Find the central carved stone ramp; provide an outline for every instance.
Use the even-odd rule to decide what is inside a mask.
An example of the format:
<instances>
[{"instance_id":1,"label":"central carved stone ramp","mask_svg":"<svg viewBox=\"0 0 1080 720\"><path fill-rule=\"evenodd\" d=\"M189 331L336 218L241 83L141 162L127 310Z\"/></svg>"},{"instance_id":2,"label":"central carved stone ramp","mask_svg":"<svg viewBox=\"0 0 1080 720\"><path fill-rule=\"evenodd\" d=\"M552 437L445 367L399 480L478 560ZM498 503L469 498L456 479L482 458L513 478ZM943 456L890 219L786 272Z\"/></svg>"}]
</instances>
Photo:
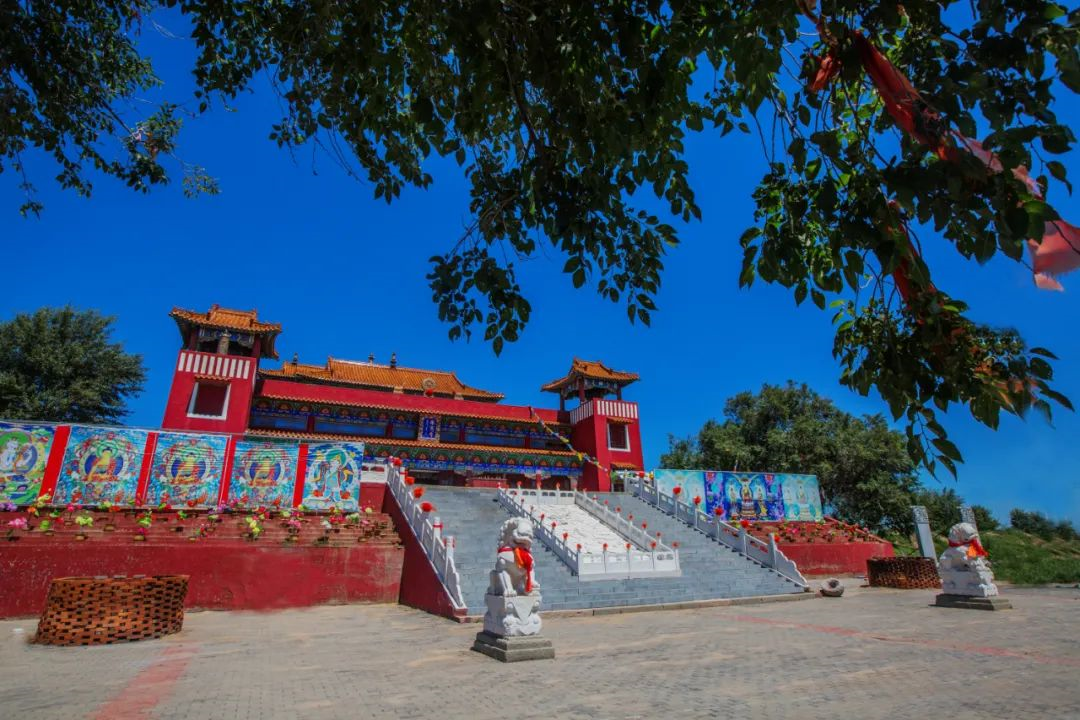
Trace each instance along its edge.
<instances>
[{"instance_id":1,"label":"central carved stone ramp","mask_svg":"<svg viewBox=\"0 0 1080 720\"><path fill-rule=\"evenodd\" d=\"M533 552L543 600L542 610L582 609L661 604L713 599L802 593L803 589L795 583L708 538L703 534L626 494L600 495L614 505L621 505L624 513L633 513L635 522L647 521L650 531L661 530L665 543L678 540L683 576L678 578L630 579L582 582L538 540L534 541ZM455 537L455 562L461 578L461 589L470 615L483 615L484 598L496 552L500 526L510 515L498 504L496 490L448 488L425 485L425 495L436 507L447 534Z\"/></svg>"}]
</instances>

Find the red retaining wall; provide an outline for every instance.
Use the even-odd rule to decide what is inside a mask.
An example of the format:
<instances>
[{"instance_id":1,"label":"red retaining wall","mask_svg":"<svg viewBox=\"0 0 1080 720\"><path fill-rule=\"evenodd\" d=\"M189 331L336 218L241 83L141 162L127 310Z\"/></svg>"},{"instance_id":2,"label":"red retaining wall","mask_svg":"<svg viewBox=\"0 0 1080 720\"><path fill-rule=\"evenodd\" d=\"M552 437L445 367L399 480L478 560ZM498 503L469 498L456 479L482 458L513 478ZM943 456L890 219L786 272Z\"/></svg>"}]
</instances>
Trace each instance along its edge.
<instances>
[{"instance_id":1,"label":"red retaining wall","mask_svg":"<svg viewBox=\"0 0 1080 720\"><path fill-rule=\"evenodd\" d=\"M807 575L866 574L866 560L872 557L891 557L895 555L891 543L882 542L812 543L800 543L794 544L778 543L778 548L790 559L795 562L800 572Z\"/></svg>"},{"instance_id":2,"label":"red retaining wall","mask_svg":"<svg viewBox=\"0 0 1080 720\"><path fill-rule=\"evenodd\" d=\"M374 544L343 547L287 547L243 541L205 545L197 543L154 544L117 539L118 543L59 543L0 542L0 617L32 616L41 613L51 578L68 576L181 574L191 576L186 608L264 610L315 605L363 602L394 603L398 598L404 552L391 544Z\"/></svg>"},{"instance_id":3,"label":"red retaining wall","mask_svg":"<svg viewBox=\"0 0 1080 720\"><path fill-rule=\"evenodd\" d=\"M398 602L437 615L454 619L463 618L467 611L455 609L446 590L439 579L423 548L413 534L391 492L385 492L382 511L390 516L405 549Z\"/></svg>"}]
</instances>

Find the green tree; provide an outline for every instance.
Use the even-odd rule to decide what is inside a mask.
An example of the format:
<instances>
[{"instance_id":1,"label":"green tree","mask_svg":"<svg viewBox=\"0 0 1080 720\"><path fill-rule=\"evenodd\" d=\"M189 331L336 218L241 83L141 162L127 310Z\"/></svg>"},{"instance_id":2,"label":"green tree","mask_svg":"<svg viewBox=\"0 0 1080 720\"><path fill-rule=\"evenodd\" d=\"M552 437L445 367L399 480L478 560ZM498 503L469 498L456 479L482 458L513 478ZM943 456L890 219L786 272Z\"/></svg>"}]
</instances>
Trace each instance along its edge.
<instances>
[{"instance_id":1,"label":"green tree","mask_svg":"<svg viewBox=\"0 0 1080 720\"><path fill-rule=\"evenodd\" d=\"M961 521L960 508L965 502L953 488L941 488L937 489L921 488L913 494L911 505L920 505L926 507L931 529L935 534L944 536L952 526Z\"/></svg>"},{"instance_id":2,"label":"green tree","mask_svg":"<svg viewBox=\"0 0 1080 720\"><path fill-rule=\"evenodd\" d=\"M995 531L1001 529L1001 524L987 507L980 505L972 505L972 510L975 516L976 524L980 531Z\"/></svg>"},{"instance_id":3,"label":"green tree","mask_svg":"<svg viewBox=\"0 0 1080 720\"><path fill-rule=\"evenodd\" d=\"M912 460L906 452L904 435L890 429L882 415L856 417L837 408L832 402L805 386L790 382L785 386L764 386L758 394L743 392L725 402L723 422L708 420L695 438L669 439L670 450L659 461L666 468L736 469L817 474L827 508L840 518L881 530L907 530L910 526L911 497L918 485Z\"/></svg>"},{"instance_id":4,"label":"green tree","mask_svg":"<svg viewBox=\"0 0 1080 720\"><path fill-rule=\"evenodd\" d=\"M690 181L684 141L691 132L746 133L761 147L769 168L754 192L755 225L742 234L741 284L777 283L824 309L834 303L841 382L865 395L875 389L908 427L907 449L917 463L954 470L961 457L936 416L957 403L994 428L1001 413L1051 412L1050 402L1069 403L1051 388L1050 352L1028 347L1015 332L976 324L917 252L921 238L934 236L980 264L999 254L1021 263L1029 237L1037 242L1057 214L1046 198L1050 183L1071 189L1063 163L1047 157L1070 151L1075 135L1054 113L1054 93L1080 92L1080 11L1046 0L998 0L902 4L852 0L694 0L551 0L543 2L380 0L360 3L166 0L49 0L0 5L0 161L23 177L24 212L40 211L24 154L41 150L56 163L60 184L88 195L94 170L143 191L169 180L168 162L184 177L186 192L216 191L212 177L176 154L181 121L227 102L267 77L281 100L282 116L268 134L280 146L317 145L389 203L407 186L428 187L427 158L455 157L471 185L471 224L433 263L429 279L438 312L455 338L479 329L497 352L518 337L532 310L515 277L514 260L556 256L576 288L590 282L603 297L624 304L630 321L650 322L666 253L679 242L679 226L701 216ZM155 109L135 100L159 80L135 41L162 7L180 12L195 48L194 97L175 97ZM955 133L972 137L979 128L1001 167L977 161ZM913 83L898 100L887 95L901 73ZM896 67L875 75L875 47ZM825 67L839 69L829 83L816 81Z\"/></svg>"},{"instance_id":5,"label":"green tree","mask_svg":"<svg viewBox=\"0 0 1080 720\"><path fill-rule=\"evenodd\" d=\"M43 308L32 314L19 314L9 321L0 323L0 418L65 422L116 423L126 414L125 401L141 391L145 376L141 356L125 353L120 344L109 342L112 319L93 311L77 311L67 307L59 309Z\"/></svg>"}]
</instances>

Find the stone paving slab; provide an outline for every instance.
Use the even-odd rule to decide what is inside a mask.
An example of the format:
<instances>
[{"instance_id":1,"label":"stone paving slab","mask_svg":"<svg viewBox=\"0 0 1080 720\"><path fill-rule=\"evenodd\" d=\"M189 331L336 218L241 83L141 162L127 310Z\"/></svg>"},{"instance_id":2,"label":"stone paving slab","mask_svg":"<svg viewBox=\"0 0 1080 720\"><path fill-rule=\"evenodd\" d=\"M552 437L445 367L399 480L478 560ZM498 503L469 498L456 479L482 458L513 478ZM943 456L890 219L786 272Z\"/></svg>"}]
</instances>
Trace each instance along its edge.
<instances>
[{"instance_id":1,"label":"stone paving slab","mask_svg":"<svg viewBox=\"0 0 1080 720\"><path fill-rule=\"evenodd\" d=\"M0 621L0 716L19 720L89 718L156 718L160 719L377 718L736 718L743 720L798 718L949 718L1080 718L1080 590L1010 589L1014 610L993 613L931 607L936 592L850 588L843 598L646 613L546 619L543 634L553 642L557 658L507 666L470 650L477 626L454 623L399 606L340 606L268 613L189 613L182 633L161 640L93 648L38 647L16 642L15 627L33 632L33 621Z\"/></svg>"}]
</instances>

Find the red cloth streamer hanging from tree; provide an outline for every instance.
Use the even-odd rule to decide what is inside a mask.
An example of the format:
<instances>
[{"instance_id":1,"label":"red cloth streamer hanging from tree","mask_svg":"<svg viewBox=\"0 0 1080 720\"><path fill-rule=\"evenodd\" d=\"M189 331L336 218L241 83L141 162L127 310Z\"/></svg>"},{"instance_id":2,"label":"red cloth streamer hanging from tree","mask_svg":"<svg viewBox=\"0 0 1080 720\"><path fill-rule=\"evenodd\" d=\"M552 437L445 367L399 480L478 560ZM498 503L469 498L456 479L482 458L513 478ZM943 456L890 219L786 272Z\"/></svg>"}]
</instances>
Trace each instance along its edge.
<instances>
[{"instance_id":1,"label":"red cloth streamer hanging from tree","mask_svg":"<svg viewBox=\"0 0 1080 720\"><path fill-rule=\"evenodd\" d=\"M1003 168L997 157L978 142L946 129L942 118L922 97L906 77L859 31L853 31L851 35L862 65L882 99L885 108L900 128L933 151L940 159L955 162L962 156L951 140L954 135L969 153L982 161L991 172L1001 172ZM1041 242L1030 238L1028 244L1036 286L1041 289L1064 290L1054 276L1080 269L1080 229L1061 219L1046 222ZM809 87L811 92L822 90L840 71L840 62L835 45L820 61L818 70ZM1024 165L1012 169L1013 176L1025 183L1034 197L1043 198L1041 191ZM911 290L906 271L906 260L893 274L905 302L910 296ZM821 20L805 9L804 13L818 24L819 32L823 26Z\"/></svg>"}]
</instances>

